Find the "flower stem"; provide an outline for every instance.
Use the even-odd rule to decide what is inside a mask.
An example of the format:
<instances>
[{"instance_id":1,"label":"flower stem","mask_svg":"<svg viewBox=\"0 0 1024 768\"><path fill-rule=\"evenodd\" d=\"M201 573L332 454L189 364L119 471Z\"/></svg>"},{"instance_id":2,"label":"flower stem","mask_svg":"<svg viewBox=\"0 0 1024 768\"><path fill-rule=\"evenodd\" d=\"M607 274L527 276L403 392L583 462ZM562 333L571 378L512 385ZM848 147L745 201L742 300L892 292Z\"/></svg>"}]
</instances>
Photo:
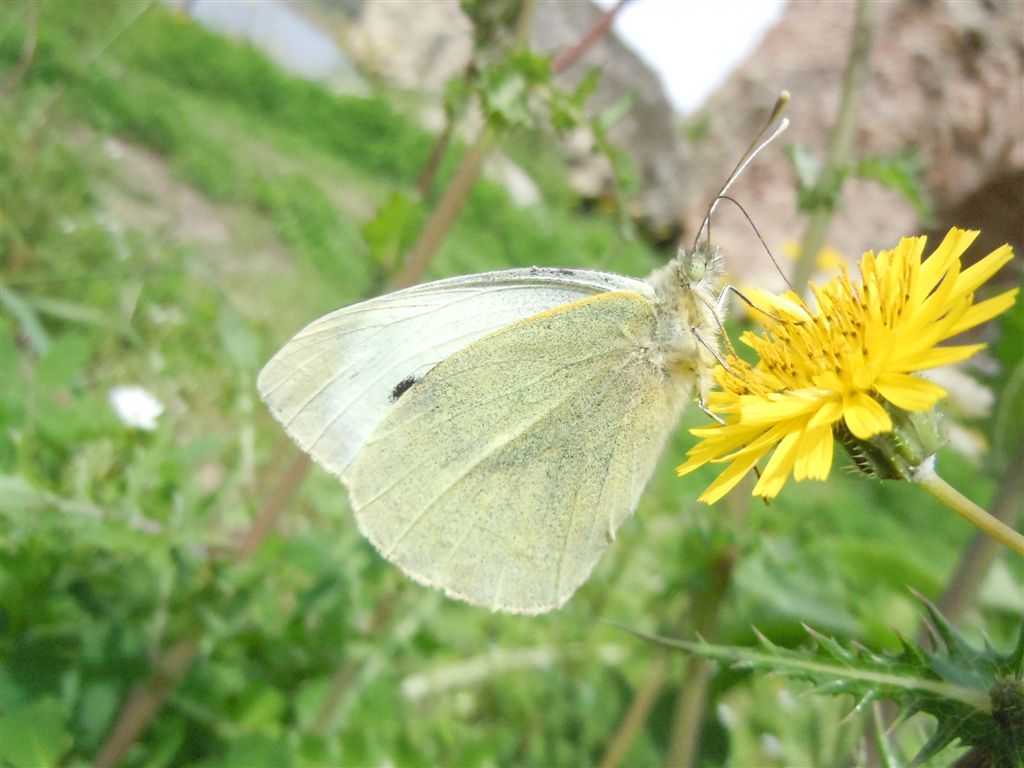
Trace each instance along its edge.
<instances>
[{"instance_id":1,"label":"flower stem","mask_svg":"<svg viewBox=\"0 0 1024 768\"><path fill-rule=\"evenodd\" d=\"M830 186L837 200L839 195L843 173L850 162L853 152L861 92L869 72L869 56L872 46L874 25L871 14L871 3L867 0L859 0L856 7L854 26L843 79L841 98L837 116L830 135L825 165L817 183ZM797 292L805 296L808 292L807 283L815 267L817 257L826 239L834 210L834 204L817 206L811 214L801 243L800 254L791 276L791 282Z\"/></svg>"},{"instance_id":2,"label":"flower stem","mask_svg":"<svg viewBox=\"0 0 1024 768\"><path fill-rule=\"evenodd\" d=\"M959 621L969 606L973 604L983 581L1000 550L999 543L979 531L967 548L962 552L960 561L937 604L941 613L954 623ZM991 513L997 519L1013 527L1024 521L1024 434L1022 434L1015 449L1014 454L990 504Z\"/></svg>"},{"instance_id":3,"label":"flower stem","mask_svg":"<svg viewBox=\"0 0 1024 768\"><path fill-rule=\"evenodd\" d=\"M934 456L922 464L914 471L913 480L927 492L976 527L1020 556L1024 558L1024 536L990 514L952 487L935 472Z\"/></svg>"}]
</instances>

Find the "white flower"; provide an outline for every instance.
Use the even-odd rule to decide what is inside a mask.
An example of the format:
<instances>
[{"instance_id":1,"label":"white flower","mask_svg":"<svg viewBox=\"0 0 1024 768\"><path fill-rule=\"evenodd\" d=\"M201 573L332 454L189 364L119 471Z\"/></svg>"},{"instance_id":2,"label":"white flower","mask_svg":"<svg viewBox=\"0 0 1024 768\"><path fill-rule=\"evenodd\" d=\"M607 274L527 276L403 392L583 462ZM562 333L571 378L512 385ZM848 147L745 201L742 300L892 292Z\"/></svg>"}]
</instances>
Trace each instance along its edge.
<instances>
[{"instance_id":1,"label":"white flower","mask_svg":"<svg viewBox=\"0 0 1024 768\"><path fill-rule=\"evenodd\" d=\"M149 431L155 430L157 426L157 419L165 410L165 405L147 390L134 384L112 388L108 395L110 404L123 424L131 428Z\"/></svg>"}]
</instances>

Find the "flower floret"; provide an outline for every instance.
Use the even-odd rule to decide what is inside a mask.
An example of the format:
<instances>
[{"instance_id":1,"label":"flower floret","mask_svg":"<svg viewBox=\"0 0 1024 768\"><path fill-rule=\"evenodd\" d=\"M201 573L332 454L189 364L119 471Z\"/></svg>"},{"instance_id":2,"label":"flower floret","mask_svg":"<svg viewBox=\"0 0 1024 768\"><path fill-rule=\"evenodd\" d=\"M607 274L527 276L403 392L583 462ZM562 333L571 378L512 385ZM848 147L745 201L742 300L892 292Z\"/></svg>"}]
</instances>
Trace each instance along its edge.
<instances>
[{"instance_id":1,"label":"flower floret","mask_svg":"<svg viewBox=\"0 0 1024 768\"><path fill-rule=\"evenodd\" d=\"M677 471L682 476L708 463L729 463L700 499L709 503L718 500L764 457L772 454L754 489L755 496L774 497L792 474L797 480L826 478L831 470L835 431L862 441L894 429L889 409L925 413L947 394L942 387L913 375L922 370L965 360L983 348L983 344L938 346L943 342L1006 311L1015 301L1017 288L975 304L973 292L1013 258L1011 247L1004 245L964 270L960 259L979 233L953 228L929 257L923 260L926 237L903 238L895 249L863 254L858 280L845 271L822 286L812 286L817 308L813 309L792 291L779 297L760 291L751 292L765 329L759 334L745 332L739 340L758 354L760 361L753 366L734 355L727 356L728 367L719 367L714 375L720 388L708 397L709 408L725 422L691 430L700 440Z\"/></svg>"}]
</instances>

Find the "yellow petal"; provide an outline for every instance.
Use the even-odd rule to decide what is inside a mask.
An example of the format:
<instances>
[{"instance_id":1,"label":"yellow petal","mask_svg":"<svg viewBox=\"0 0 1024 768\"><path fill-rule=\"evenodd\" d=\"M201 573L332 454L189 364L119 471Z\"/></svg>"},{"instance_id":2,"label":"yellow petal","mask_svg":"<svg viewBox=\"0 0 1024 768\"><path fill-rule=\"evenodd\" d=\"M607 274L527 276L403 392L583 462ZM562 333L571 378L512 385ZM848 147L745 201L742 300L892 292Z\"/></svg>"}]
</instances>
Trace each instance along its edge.
<instances>
[{"instance_id":1,"label":"yellow petal","mask_svg":"<svg viewBox=\"0 0 1024 768\"><path fill-rule=\"evenodd\" d=\"M757 436L751 439L742 447L730 454L721 456L718 460L723 461L730 461L738 457L752 455L762 456L773 448L784 439L787 435L801 432L805 425L805 419L795 419L780 422L765 430L761 430Z\"/></svg>"},{"instance_id":2,"label":"yellow petal","mask_svg":"<svg viewBox=\"0 0 1024 768\"><path fill-rule=\"evenodd\" d=\"M968 268L962 271L957 280L956 290L960 294L971 293L990 278L1013 258L1013 251L1009 244L1005 244L989 254Z\"/></svg>"},{"instance_id":3,"label":"yellow petal","mask_svg":"<svg viewBox=\"0 0 1024 768\"><path fill-rule=\"evenodd\" d=\"M740 423L751 426L757 424L769 424L792 418L812 414L818 407L819 397L802 393L790 393L783 395L771 396L771 399L753 399L749 402L743 404L740 413Z\"/></svg>"},{"instance_id":4,"label":"yellow petal","mask_svg":"<svg viewBox=\"0 0 1024 768\"><path fill-rule=\"evenodd\" d=\"M924 285L929 289L938 283L944 273L949 269L953 262L959 259L978 235L979 231L969 231L957 228L951 228L943 240L933 253L921 265L920 276Z\"/></svg>"},{"instance_id":5,"label":"yellow petal","mask_svg":"<svg viewBox=\"0 0 1024 768\"><path fill-rule=\"evenodd\" d=\"M833 453L833 437L831 428L826 426L806 430L801 438L794 467L794 478L798 481L808 478L822 480L827 478L831 468Z\"/></svg>"},{"instance_id":6,"label":"yellow petal","mask_svg":"<svg viewBox=\"0 0 1024 768\"><path fill-rule=\"evenodd\" d=\"M885 373L878 377L875 387L879 394L888 401L899 408L910 411L919 412L927 411L937 402L945 397L947 393L941 386L917 377L901 373Z\"/></svg>"},{"instance_id":7,"label":"yellow petal","mask_svg":"<svg viewBox=\"0 0 1024 768\"><path fill-rule=\"evenodd\" d=\"M959 318L951 330L951 335L955 335L989 320L997 316L1011 307L1014 303L1019 289L1015 288L972 306Z\"/></svg>"},{"instance_id":8,"label":"yellow petal","mask_svg":"<svg viewBox=\"0 0 1024 768\"><path fill-rule=\"evenodd\" d=\"M942 347L935 347L905 358L901 358L899 362L899 369L905 372L924 370L963 361L969 358L987 346L984 344L976 344Z\"/></svg>"},{"instance_id":9,"label":"yellow petal","mask_svg":"<svg viewBox=\"0 0 1024 768\"><path fill-rule=\"evenodd\" d=\"M814 428L827 425L830 426L843 417L843 403L842 398L834 395L821 401L817 412L812 417L808 423L808 428Z\"/></svg>"},{"instance_id":10,"label":"yellow petal","mask_svg":"<svg viewBox=\"0 0 1024 768\"><path fill-rule=\"evenodd\" d=\"M713 481L711 485L698 497L699 501L709 504L715 503L736 486L740 481L753 468L760 456L740 458L735 461Z\"/></svg>"},{"instance_id":11,"label":"yellow petal","mask_svg":"<svg viewBox=\"0 0 1024 768\"><path fill-rule=\"evenodd\" d=\"M770 498L778 494L790 474L796 457L796 449L799 443L800 433L795 432L786 435L774 452L753 491L754 495Z\"/></svg>"},{"instance_id":12,"label":"yellow petal","mask_svg":"<svg viewBox=\"0 0 1024 768\"><path fill-rule=\"evenodd\" d=\"M844 405L844 420L853 435L862 439L866 439L874 435L892 430L892 423L890 417L879 403L869 396L860 393L856 393L846 398Z\"/></svg>"}]
</instances>

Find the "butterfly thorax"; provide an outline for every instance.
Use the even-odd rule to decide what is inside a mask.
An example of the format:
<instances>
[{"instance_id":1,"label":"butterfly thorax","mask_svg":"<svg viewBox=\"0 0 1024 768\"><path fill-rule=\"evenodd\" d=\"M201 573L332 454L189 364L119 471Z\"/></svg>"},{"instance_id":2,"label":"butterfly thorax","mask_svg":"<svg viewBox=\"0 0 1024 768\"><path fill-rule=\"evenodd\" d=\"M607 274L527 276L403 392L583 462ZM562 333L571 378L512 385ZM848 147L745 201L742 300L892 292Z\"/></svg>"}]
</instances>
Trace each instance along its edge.
<instances>
[{"instance_id":1,"label":"butterfly thorax","mask_svg":"<svg viewBox=\"0 0 1024 768\"><path fill-rule=\"evenodd\" d=\"M725 278L724 260L717 247L701 245L692 250L680 248L677 257L647 277L657 297L655 307L658 323L656 359L673 381L688 392L705 393L711 384L711 373L715 364L715 357L709 346L717 350L717 340L721 332L722 319L716 310L716 303L722 290Z\"/></svg>"}]
</instances>

